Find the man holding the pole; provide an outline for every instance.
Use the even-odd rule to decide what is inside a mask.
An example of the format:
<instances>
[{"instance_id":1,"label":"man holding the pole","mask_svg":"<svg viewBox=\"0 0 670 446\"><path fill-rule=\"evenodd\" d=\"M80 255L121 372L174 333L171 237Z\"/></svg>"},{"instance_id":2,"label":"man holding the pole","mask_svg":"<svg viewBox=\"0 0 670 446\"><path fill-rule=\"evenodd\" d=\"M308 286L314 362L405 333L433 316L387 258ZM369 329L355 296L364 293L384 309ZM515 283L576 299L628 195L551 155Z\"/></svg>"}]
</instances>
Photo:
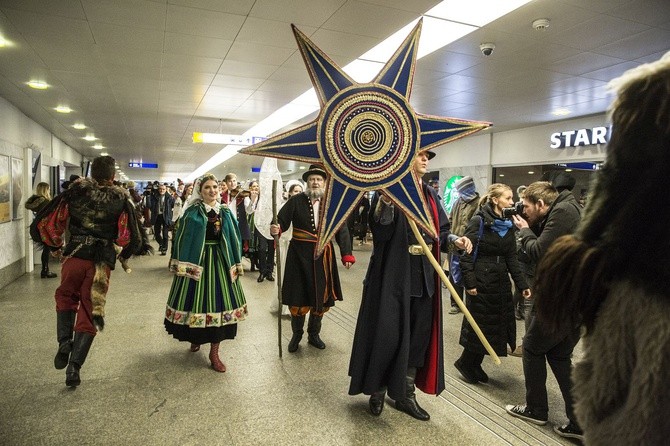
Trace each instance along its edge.
<instances>
[{"instance_id":1,"label":"man holding the pole","mask_svg":"<svg viewBox=\"0 0 670 446\"><path fill-rule=\"evenodd\" d=\"M444 388L440 283L438 276L410 227L407 217L384 196L376 194L372 203L369 223L373 234L374 246L364 285L363 296L355 334L349 370L351 378L349 395L363 394L370 395L370 410L373 415L380 415L384 407L386 391L394 401L396 408L419 420L427 421L431 416L417 404L414 385L428 394L439 394ZM469 253L473 247L469 239L451 234L449 222L434 189L422 182L421 186L433 220L439 228L439 240L434 240L422 231L423 239L437 257L442 245L452 245ZM429 160L436 155L425 149L417 154L412 167L418 177L426 173Z\"/></svg>"},{"instance_id":2,"label":"man holding the pole","mask_svg":"<svg viewBox=\"0 0 670 446\"><path fill-rule=\"evenodd\" d=\"M328 243L323 253L315 259L315 250L319 220L319 212L325 192L327 173L323 168L313 165L302 176L307 185L306 191L290 198L278 213L278 224L271 225L270 232L274 237L293 225L293 235L288 250L282 288L282 303L288 305L291 313L292 338L288 346L288 352L296 352L303 335L306 315L310 313L307 331L309 344L319 349L325 349L326 345L320 337L323 314L338 300L342 300L342 294L332 242ZM339 246L343 265L348 269L355 263L347 227L344 224L335 236Z\"/></svg>"}]
</instances>

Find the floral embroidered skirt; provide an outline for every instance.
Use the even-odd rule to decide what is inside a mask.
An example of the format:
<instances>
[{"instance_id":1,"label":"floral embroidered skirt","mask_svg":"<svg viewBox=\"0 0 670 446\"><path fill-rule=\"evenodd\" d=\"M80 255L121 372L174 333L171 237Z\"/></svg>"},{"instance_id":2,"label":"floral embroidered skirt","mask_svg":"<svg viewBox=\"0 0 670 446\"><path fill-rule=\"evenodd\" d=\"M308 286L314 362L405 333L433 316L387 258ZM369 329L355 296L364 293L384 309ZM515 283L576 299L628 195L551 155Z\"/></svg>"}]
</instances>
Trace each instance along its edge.
<instances>
[{"instance_id":1,"label":"floral embroidered skirt","mask_svg":"<svg viewBox=\"0 0 670 446\"><path fill-rule=\"evenodd\" d=\"M206 241L202 265L203 269L199 282L183 276L175 276L168 298L164 323L167 332L177 339L197 344L215 343L227 339L233 339L237 331L237 322L247 318L247 305L240 281L237 277L231 279L231 267L225 259L219 243L214 241Z\"/></svg>"}]
</instances>

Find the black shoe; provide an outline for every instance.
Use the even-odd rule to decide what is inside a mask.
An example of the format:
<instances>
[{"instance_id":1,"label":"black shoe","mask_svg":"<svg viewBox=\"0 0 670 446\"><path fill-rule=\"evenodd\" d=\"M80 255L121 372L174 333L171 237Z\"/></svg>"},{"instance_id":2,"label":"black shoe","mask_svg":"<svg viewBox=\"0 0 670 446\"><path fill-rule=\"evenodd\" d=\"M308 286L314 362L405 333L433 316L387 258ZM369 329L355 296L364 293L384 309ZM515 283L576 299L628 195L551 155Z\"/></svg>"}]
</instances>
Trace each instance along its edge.
<instances>
[{"instance_id":1,"label":"black shoe","mask_svg":"<svg viewBox=\"0 0 670 446\"><path fill-rule=\"evenodd\" d=\"M547 418L542 418L535 414L525 405L506 405L505 408L508 413L513 416L535 424L540 425L545 425L547 422Z\"/></svg>"},{"instance_id":2,"label":"black shoe","mask_svg":"<svg viewBox=\"0 0 670 446\"><path fill-rule=\"evenodd\" d=\"M577 425L570 421L568 424L561 426L554 426L553 430L559 435L566 438L570 438L577 439L583 442L584 438L583 431Z\"/></svg>"},{"instance_id":3,"label":"black shoe","mask_svg":"<svg viewBox=\"0 0 670 446\"><path fill-rule=\"evenodd\" d=\"M275 280L275 279L272 272L265 274L265 278L269 281L274 282Z\"/></svg>"},{"instance_id":4,"label":"black shoe","mask_svg":"<svg viewBox=\"0 0 670 446\"><path fill-rule=\"evenodd\" d=\"M460 358L454 363L455 368L459 371L465 380L469 383L473 384L477 384L479 381L478 377L474 369L469 368L463 364Z\"/></svg>"},{"instance_id":5,"label":"black shoe","mask_svg":"<svg viewBox=\"0 0 670 446\"><path fill-rule=\"evenodd\" d=\"M419 406L417 400L416 402L415 396L411 398L406 398L403 400L399 400L395 402L396 409L406 413L416 419L423 421L427 421L430 419L430 415L423 409Z\"/></svg>"},{"instance_id":6,"label":"black shoe","mask_svg":"<svg viewBox=\"0 0 670 446\"><path fill-rule=\"evenodd\" d=\"M56 278L57 276L58 275L49 271L42 271L41 274L41 278Z\"/></svg>"},{"instance_id":7,"label":"black shoe","mask_svg":"<svg viewBox=\"0 0 670 446\"><path fill-rule=\"evenodd\" d=\"M66 373L66 386L71 387L76 387L81 384L80 373L80 366L71 362L70 362L67 368Z\"/></svg>"},{"instance_id":8,"label":"black shoe","mask_svg":"<svg viewBox=\"0 0 670 446\"><path fill-rule=\"evenodd\" d=\"M476 377L479 382L485 383L489 381L489 377L488 376L482 368L480 364L479 366L478 366L474 368L474 372Z\"/></svg>"},{"instance_id":9,"label":"black shoe","mask_svg":"<svg viewBox=\"0 0 670 446\"><path fill-rule=\"evenodd\" d=\"M386 391L381 391L383 392L378 392L374 393L370 396L369 403L370 412L375 416L379 416L382 412L384 408L385 398Z\"/></svg>"},{"instance_id":10,"label":"black shoe","mask_svg":"<svg viewBox=\"0 0 670 446\"><path fill-rule=\"evenodd\" d=\"M308 337L308 343L313 346L319 349L325 349L326 347L325 343L320 338L319 334L309 334Z\"/></svg>"},{"instance_id":11,"label":"black shoe","mask_svg":"<svg viewBox=\"0 0 670 446\"><path fill-rule=\"evenodd\" d=\"M263 282L265 278L263 274L262 273L260 274L259 275L257 279L258 284L259 283Z\"/></svg>"}]
</instances>

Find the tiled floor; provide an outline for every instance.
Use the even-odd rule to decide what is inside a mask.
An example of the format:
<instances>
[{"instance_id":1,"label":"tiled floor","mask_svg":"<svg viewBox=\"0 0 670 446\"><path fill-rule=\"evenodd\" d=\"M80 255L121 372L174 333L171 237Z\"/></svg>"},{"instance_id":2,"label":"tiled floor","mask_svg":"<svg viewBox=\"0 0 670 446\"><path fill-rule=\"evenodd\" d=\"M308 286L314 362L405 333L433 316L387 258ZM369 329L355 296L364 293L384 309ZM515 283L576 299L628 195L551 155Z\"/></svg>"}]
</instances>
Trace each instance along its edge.
<instances>
[{"instance_id":1,"label":"tiled floor","mask_svg":"<svg viewBox=\"0 0 670 446\"><path fill-rule=\"evenodd\" d=\"M389 402L380 418L369 415L366 396L348 397L348 362L360 299L361 285L371 250L370 245L356 246L357 263L350 271L340 268L345 299L324 317L322 336L328 347L321 351L303 342L295 355L285 351L290 335L289 318L282 317L283 358L278 357L277 316L269 310L277 291L273 282L256 283L257 274L249 272L242 278L251 316L240 324L237 339L222 343L221 355L229 371L220 375L209 368L206 345L199 353L189 353L187 344L177 342L163 330L163 312L171 277L167 270L167 257L156 256L131 260L132 273L128 275L119 268L113 273L107 304L106 330L97 336L88 359L82 370L82 385L74 391L64 386L64 372L52 368L56 348L53 294L59 279L39 279L39 270L23 276L0 291L0 396L0 445L258 445L262 444L283 445L507 445L574 444L555 435L550 425L565 422L562 400L554 379L549 372L550 424L541 428L506 415L504 404L525 402L521 358L506 357L498 368L487 357L484 366L490 376L490 383L471 386L463 381L452 365L461 350L457 342L462 316L444 314L446 390L438 397L418 393L420 404L432 415L429 422L419 422L394 409ZM523 333L523 323L518 323L518 332Z\"/></svg>"}]
</instances>

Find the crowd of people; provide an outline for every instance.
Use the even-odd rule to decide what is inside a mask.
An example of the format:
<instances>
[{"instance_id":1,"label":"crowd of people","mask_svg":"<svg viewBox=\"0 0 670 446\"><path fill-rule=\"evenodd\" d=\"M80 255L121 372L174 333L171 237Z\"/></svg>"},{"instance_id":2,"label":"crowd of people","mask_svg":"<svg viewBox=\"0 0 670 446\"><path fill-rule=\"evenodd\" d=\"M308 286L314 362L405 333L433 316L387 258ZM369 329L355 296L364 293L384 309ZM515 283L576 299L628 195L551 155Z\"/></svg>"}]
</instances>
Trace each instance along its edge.
<instances>
[{"instance_id":1,"label":"crowd of people","mask_svg":"<svg viewBox=\"0 0 670 446\"><path fill-rule=\"evenodd\" d=\"M343 268L349 269L357 262L352 252L354 231L363 245L371 234L372 252L364 283L349 367L350 395L366 394L372 416L382 416L388 394L397 409L425 422L431 415L417 402L416 389L435 396L445 389L442 324L442 280L428 258L444 253L459 260L460 277L450 270L453 287L498 357L519 350L522 355L526 403L506 405L509 415L540 425L548 423L547 362L556 378L564 401L567 423L553 428L558 435L597 444L662 444L670 435L668 379L670 375L670 315L667 229L652 202L663 189L670 156L670 53L657 62L633 70L612 84L618 96L612 108L613 131L604 168L596 173L586 210L573 195L574 179L560 171L516 191L502 183L491 184L480 198L471 177L464 177L454 185L459 196L448 217L434 186L423 182L421 190L439 236L411 229L407 216L379 191L357 203L349 225L343 224L335 236ZM160 255L169 255L169 269L174 276L165 307L165 331L195 352L208 343L211 367L218 372L227 371L219 353L220 342L236 338L237 325L249 316L241 278L244 273L242 258L247 257L258 282L274 281L275 242L289 233L282 287L283 303L289 307L292 335L287 351L298 351L307 320L308 344L320 350L327 347L320 334L324 315L343 295L333 242L315 257L319 218L329 174L317 164L285 186L285 199L267 238L258 230L255 217L260 195L256 179L242 186L233 172L220 181L211 173L190 184L151 183L141 196L132 183L114 184L114 160L107 155L94 159L90 178L75 178L52 200L47 183L41 183L25 205L36 213L30 234L43 248L41 278L56 278L48 269L49 252L61 258L61 282L55 293L58 348L53 362L56 369L66 369L66 386L77 387L81 384L80 372L97 332L104 328L104 301L116 260L151 253L148 237L153 234ZM481 363L488 351L465 316L458 341L464 350L453 366L471 386L489 381ZM418 177L425 175L434 152L418 151L411 168ZM585 358L573 367L572 353L585 329ZM524 319L525 336L518 347L515 321ZM460 312L453 301L449 314Z\"/></svg>"}]
</instances>

